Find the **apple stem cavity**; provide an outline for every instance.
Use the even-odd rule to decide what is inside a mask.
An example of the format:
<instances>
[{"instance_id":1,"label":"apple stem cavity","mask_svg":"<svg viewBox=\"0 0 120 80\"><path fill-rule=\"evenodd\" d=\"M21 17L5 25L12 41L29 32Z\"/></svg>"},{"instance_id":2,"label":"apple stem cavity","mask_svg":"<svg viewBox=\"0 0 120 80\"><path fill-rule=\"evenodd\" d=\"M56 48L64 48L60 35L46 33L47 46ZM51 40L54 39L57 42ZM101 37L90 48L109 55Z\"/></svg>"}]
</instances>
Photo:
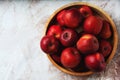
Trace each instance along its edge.
<instances>
[{"instance_id":1,"label":"apple stem cavity","mask_svg":"<svg viewBox=\"0 0 120 80\"><path fill-rule=\"evenodd\" d=\"M68 38L68 33L65 33L63 37L66 39Z\"/></svg>"}]
</instances>

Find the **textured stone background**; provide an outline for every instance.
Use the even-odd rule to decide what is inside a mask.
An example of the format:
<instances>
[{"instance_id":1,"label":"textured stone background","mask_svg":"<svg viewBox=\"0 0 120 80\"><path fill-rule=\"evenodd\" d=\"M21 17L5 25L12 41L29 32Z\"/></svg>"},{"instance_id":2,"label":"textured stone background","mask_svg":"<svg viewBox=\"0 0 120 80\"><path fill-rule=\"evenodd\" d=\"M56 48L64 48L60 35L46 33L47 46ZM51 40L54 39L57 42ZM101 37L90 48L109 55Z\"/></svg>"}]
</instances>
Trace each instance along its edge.
<instances>
[{"instance_id":1,"label":"textured stone background","mask_svg":"<svg viewBox=\"0 0 120 80\"><path fill-rule=\"evenodd\" d=\"M41 40L45 26L45 24L47 20L54 11L60 7L71 2L75 2L80 0L63 0L55 1L57 0L43 1L37 1L33 0L29 1L18 1L16 0L12 1L5 0L7 1L0 1L0 80L120 80L120 41L119 39L118 48L116 54L113 59L108 65L106 70L100 73L95 74L90 76L82 77L78 77L69 75L62 72L52 65L51 63L46 56L39 47L39 41ZM119 36L120 38L120 1L118 0L106 0L104 1L94 0L93 1L89 0L83 1L84 2L88 2L96 5L100 7L109 14L116 24Z\"/></svg>"}]
</instances>

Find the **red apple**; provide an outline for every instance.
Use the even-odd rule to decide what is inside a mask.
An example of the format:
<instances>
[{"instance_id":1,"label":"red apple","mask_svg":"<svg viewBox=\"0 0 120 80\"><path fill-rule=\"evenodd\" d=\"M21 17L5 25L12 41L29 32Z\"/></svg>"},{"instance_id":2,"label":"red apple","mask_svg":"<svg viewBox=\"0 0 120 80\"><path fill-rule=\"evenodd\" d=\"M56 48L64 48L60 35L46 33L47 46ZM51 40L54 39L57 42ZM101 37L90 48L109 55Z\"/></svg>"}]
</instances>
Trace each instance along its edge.
<instances>
[{"instance_id":1,"label":"red apple","mask_svg":"<svg viewBox=\"0 0 120 80\"><path fill-rule=\"evenodd\" d=\"M97 51L99 47L99 43L97 39L94 35L90 34L85 34L81 37L80 38L77 42L77 48L81 53L86 54L93 53Z\"/></svg>"},{"instance_id":2,"label":"red apple","mask_svg":"<svg viewBox=\"0 0 120 80\"><path fill-rule=\"evenodd\" d=\"M58 25L54 25L50 26L50 27L47 32L48 37L49 36L53 36L57 38L58 39L59 39L62 32L62 27Z\"/></svg>"},{"instance_id":3,"label":"red apple","mask_svg":"<svg viewBox=\"0 0 120 80\"><path fill-rule=\"evenodd\" d=\"M112 33L110 27L110 25L107 21L103 21L103 25L102 29L100 33L100 37L104 39L107 39L111 37Z\"/></svg>"},{"instance_id":4,"label":"red apple","mask_svg":"<svg viewBox=\"0 0 120 80\"><path fill-rule=\"evenodd\" d=\"M64 13L65 15L66 10L62 10L62 11L58 13L57 18L58 23L62 26L66 25L65 24L63 19L64 17Z\"/></svg>"},{"instance_id":5,"label":"red apple","mask_svg":"<svg viewBox=\"0 0 120 80\"><path fill-rule=\"evenodd\" d=\"M104 70L106 66L106 65L103 55L101 53L95 52L97 53L90 54L85 57L85 63L87 68L93 71L99 72Z\"/></svg>"},{"instance_id":6,"label":"red apple","mask_svg":"<svg viewBox=\"0 0 120 80\"><path fill-rule=\"evenodd\" d=\"M80 63L81 59L81 57L79 52L76 48L72 47L68 47L70 48L67 48L62 51L61 58L61 63L62 63L64 67L70 68L74 68L75 67Z\"/></svg>"},{"instance_id":7,"label":"red apple","mask_svg":"<svg viewBox=\"0 0 120 80\"><path fill-rule=\"evenodd\" d=\"M51 56L55 62L60 63L61 63L60 58L60 56L56 55L51 55Z\"/></svg>"},{"instance_id":8,"label":"red apple","mask_svg":"<svg viewBox=\"0 0 120 80\"><path fill-rule=\"evenodd\" d=\"M66 47L71 46L75 44L78 38L77 33L75 30L69 29L65 29L61 34L60 41L64 47L65 45Z\"/></svg>"},{"instance_id":9,"label":"red apple","mask_svg":"<svg viewBox=\"0 0 120 80\"><path fill-rule=\"evenodd\" d=\"M40 44L41 48L44 52L48 54L52 54L57 52L59 48L59 43L57 39L53 36L45 36L41 39Z\"/></svg>"},{"instance_id":10,"label":"red apple","mask_svg":"<svg viewBox=\"0 0 120 80\"><path fill-rule=\"evenodd\" d=\"M82 6L79 10L83 17L85 17L85 18L93 14L91 8L87 6Z\"/></svg>"},{"instance_id":11,"label":"red apple","mask_svg":"<svg viewBox=\"0 0 120 80\"><path fill-rule=\"evenodd\" d=\"M106 40L102 40L101 39L100 44L99 52L102 53L103 56L106 57L109 55L112 49L112 48L111 44L107 41Z\"/></svg>"},{"instance_id":12,"label":"red apple","mask_svg":"<svg viewBox=\"0 0 120 80\"><path fill-rule=\"evenodd\" d=\"M95 35L99 34L102 28L103 23L100 17L96 16L90 16L86 18L84 22L84 26L83 27L85 32L90 33Z\"/></svg>"},{"instance_id":13,"label":"red apple","mask_svg":"<svg viewBox=\"0 0 120 80\"><path fill-rule=\"evenodd\" d=\"M70 8L72 9L67 10L64 15L64 21L66 26L70 28L74 28L78 27L82 20L82 17L78 10L79 9L74 8Z\"/></svg>"}]
</instances>

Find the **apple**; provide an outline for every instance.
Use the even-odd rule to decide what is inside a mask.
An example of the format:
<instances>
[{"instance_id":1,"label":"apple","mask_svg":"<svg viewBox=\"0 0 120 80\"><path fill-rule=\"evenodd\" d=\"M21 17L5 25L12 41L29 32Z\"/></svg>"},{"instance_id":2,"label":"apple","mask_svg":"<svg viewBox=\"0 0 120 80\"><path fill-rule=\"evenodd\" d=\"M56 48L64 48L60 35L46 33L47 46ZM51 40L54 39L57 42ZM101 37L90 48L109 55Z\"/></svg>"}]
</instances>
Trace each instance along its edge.
<instances>
[{"instance_id":1,"label":"apple","mask_svg":"<svg viewBox=\"0 0 120 80\"><path fill-rule=\"evenodd\" d=\"M74 45L77 41L78 37L77 32L74 30L70 29L66 29L61 33L60 40L60 41L62 45L67 47L70 46Z\"/></svg>"},{"instance_id":2,"label":"apple","mask_svg":"<svg viewBox=\"0 0 120 80\"><path fill-rule=\"evenodd\" d=\"M76 48L72 47L67 47L69 48L66 48L62 51L61 56L61 62L64 67L69 68L73 68L77 66L80 62L81 60L81 56L79 52Z\"/></svg>"},{"instance_id":3,"label":"apple","mask_svg":"<svg viewBox=\"0 0 120 80\"><path fill-rule=\"evenodd\" d=\"M62 32L63 31L61 26L57 25L53 25L51 26L50 26L47 32L48 37L49 36L53 36L57 38L58 39L59 39Z\"/></svg>"},{"instance_id":4,"label":"apple","mask_svg":"<svg viewBox=\"0 0 120 80\"><path fill-rule=\"evenodd\" d=\"M99 52L102 53L103 56L106 57L109 55L112 50L112 46L111 45L108 41L104 40L101 40L100 43Z\"/></svg>"},{"instance_id":5,"label":"apple","mask_svg":"<svg viewBox=\"0 0 120 80\"><path fill-rule=\"evenodd\" d=\"M91 54L90 54L85 57L85 64L87 68L93 71L98 72L102 71L106 68L106 64L104 58L102 54L98 52L95 53Z\"/></svg>"},{"instance_id":6,"label":"apple","mask_svg":"<svg viewBox=\"0 0 120 80\"><path fill-rule=\"evenodd\" d=\"M63 18L64 18L64 13L65 15L66 10L63 10L59 12L57 16L57 20L60 25L63 26L65 25Z\"/></svg>"},{"instance_id":7,"label":"apple","mask_svg":"<svg viewBox=\"0 0 120 80\"><path fill-rule=\"evenodd\" d=\"M41 39L40 44L40 46L43 51L48 54L52 54L57 52L59 48L59 44L60 45L58 40L53 36L45 36Z\"/></svg>"},{"instance_id":8,"label":"apple","mask_svg":"<svg viewBox=\"0 0 120 80\"><path fill-rule=\"evenodd\" d=\"M76 46L77 44L77 49L83 54L87 54L96 52L97 51L99 47L99 43L97 39L94 35L90 34L85 34L79 38L79 41L78 39Z\"/></svg>"},{"instance_id":9,"label":"apple","mask_svg":"<svg viewBox=\"0 0 120 80\"><path fill-rule=\"evenodd\" d=\"M60 63L61 63L60 56L54 54L52 55L51 56L55 62Z\"/></svg>"},{"instance_id":10,"label":"apple","mask_svg":"<svg viewBox=\"0 0 120 80\"><path fill-rule=\"evenodd\" d=\"M63 17L65 25L70 28L75 28L79 26L79 25L82 21L82 17L78 9L74 8L72 8L68 10L64 13L64 19Z\"/></svg>"},{"instance_id":11,"label":"apple","mask_svg":"<svg viewBox=\"0 0 120 80\"><path fill-rule=\"evenodd\" d=\"M82 6L79 10L83 17L85 18L93 14L91 8L87 6L83 5L85 6Z\"/></svg>"},{"instance_id":12,"label":"apple","mask_svg":"<svg viewBox=\"0 0 120 80\"><path fill-rule=\"evenodd\" d=\"M100 37L104 39L107 39L111 37L112 33L110 27L110 25L107 21L103 21L103 25L102 29L100 33Z\"/></svg>"},{"instance_id":13,"label":"apple","mask_svg":"<svg viewBox=\"0 0 120 80\"><path fill-rule=\"evenodd\" d=\"M102 28L103 23L100 17L96 16L90 16L86 18L84 22L84 27L83 25L84 30L86 33L90 33L95 35L99 34Z\"/></svg>"}]
</instances>

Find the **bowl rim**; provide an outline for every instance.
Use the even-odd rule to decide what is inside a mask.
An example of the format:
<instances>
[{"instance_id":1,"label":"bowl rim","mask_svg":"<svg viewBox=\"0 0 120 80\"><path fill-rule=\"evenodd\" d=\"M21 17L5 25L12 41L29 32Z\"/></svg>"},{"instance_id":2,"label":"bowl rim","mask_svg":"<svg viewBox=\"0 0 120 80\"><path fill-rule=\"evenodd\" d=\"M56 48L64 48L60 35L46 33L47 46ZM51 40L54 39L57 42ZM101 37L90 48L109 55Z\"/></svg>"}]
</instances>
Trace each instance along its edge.
<instances>
[{"instance_id":1,"label":"bowl rim","mask_svg":"<svg viewBox=\"0 0 120 80\"><path fill-rule=\"evenodd\" d=\"M65 5L64 5L56 10L55 11L48 19L48 20L45 25L45 28L44 33L45 31L44 35L46 35L46 32L49 25L51 21L57 13L64 9L70 7L75 6L79 5L78 6L82 5L86 5L91 7L97 10L108 19L111 25L113 32L113 47L112 51L110 55L106 61L107 64L111 61L115 54L117 49L118 41L118 34L116 26L114 22L110 16L109 15L109 14L104 11L104 10L97 6L93 4L86 2L71 2L73 3L69 3ZM54 66L55 66L60 70L68 74L70 74L76 76L87 76L92 74L96 72L91 71L85 72L78 72L70 71L60 66L53 60L49 54L47 54L47 56Z\"/></svg>"}]
</instances>

